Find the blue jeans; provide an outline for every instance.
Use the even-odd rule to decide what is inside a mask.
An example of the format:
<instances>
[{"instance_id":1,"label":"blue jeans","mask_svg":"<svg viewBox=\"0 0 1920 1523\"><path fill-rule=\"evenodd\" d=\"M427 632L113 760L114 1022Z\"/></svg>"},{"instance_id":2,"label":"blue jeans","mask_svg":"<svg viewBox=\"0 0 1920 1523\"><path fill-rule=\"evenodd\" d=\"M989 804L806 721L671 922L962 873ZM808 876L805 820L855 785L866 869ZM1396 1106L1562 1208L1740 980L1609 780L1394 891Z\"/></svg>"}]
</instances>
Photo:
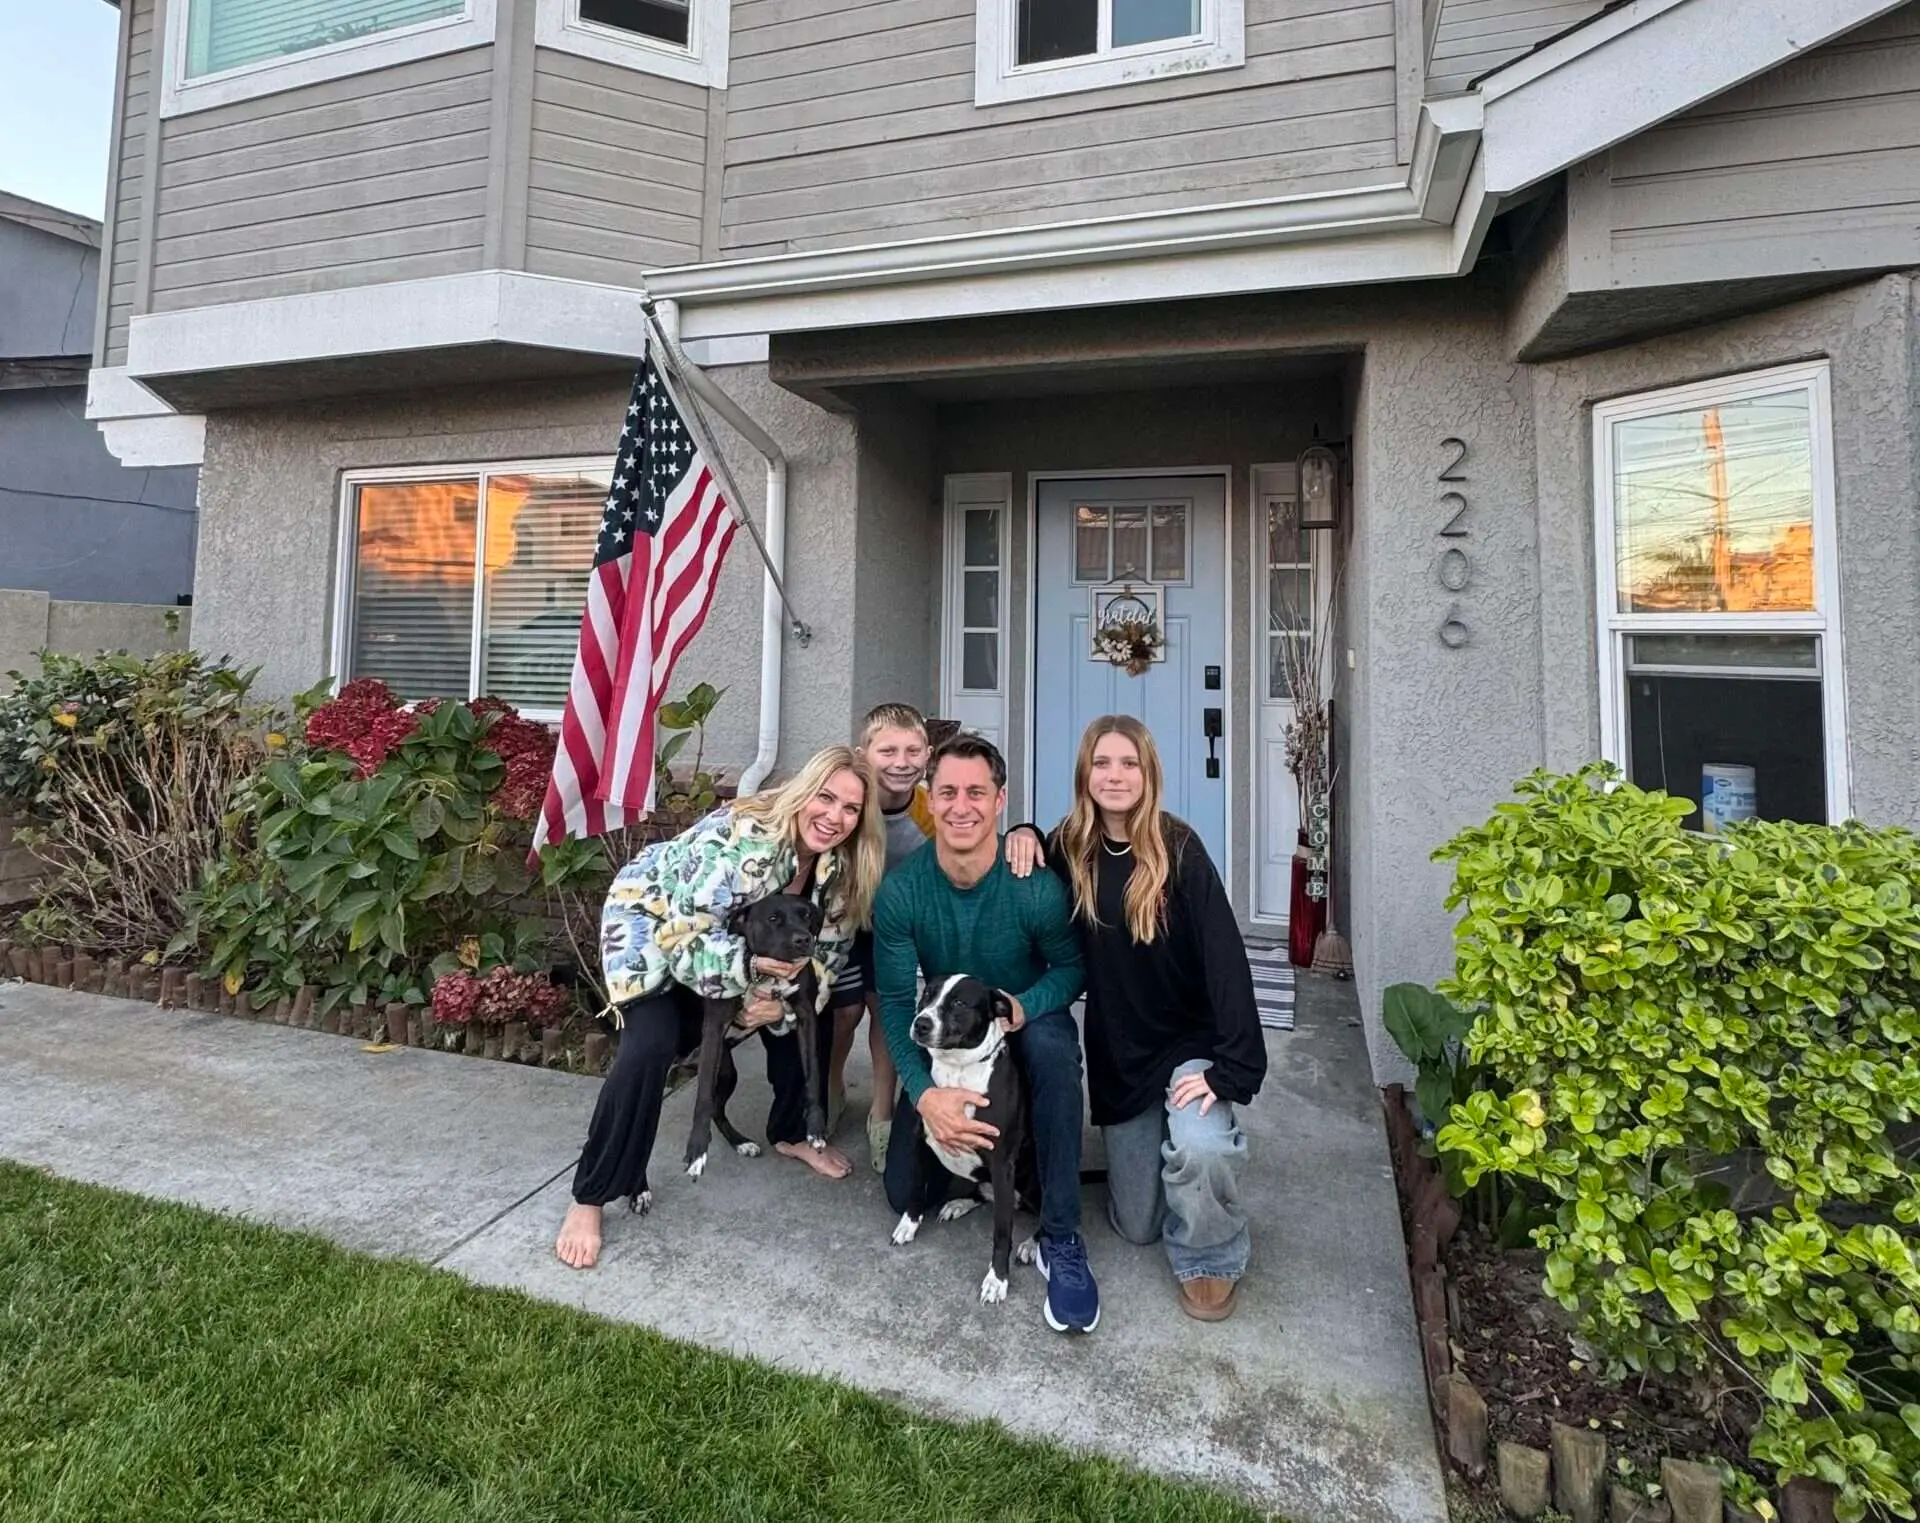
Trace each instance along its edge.
<instances>
[{"instance_id":1,"label":"blue jeans","mask_svg":"<svg viewBox=\"0 0 1920 1523\"><path fill-rule=\"evenodd\" d=\"M1211 1278L1238 1279L1244 1272L1250 1252L1250 1233L1237 1193L1237 1172L1248 1150L1231 1105L1218 1100L1203 1118L1197 1100L1176 1111L1170 1102L1148 1110L1128 1122L1103 1128L1109 1163L1109 1222L1121 1237L1139 1246L1163 1241L1177 1279ZM1173 1080L1211 1067L1207 1060L1190 1060L1174 1069Z\"/></svg>"},{"instance_id":2,"label":"blue jeans","mask_svg":"<svg viewBox=\"0 0 1920 1523\"><path fill-rule=\"evenodd\" d=\"M1041 1189L1041 1231L1049 1237L1062 1237L1080 1231L1080 1178L1084 1107L1083 1066L1078 1028L1068 1012L1059 1009L1031 1018L1009 1043L1028 1080L1031 1096L1030 1122ZM902 1090L883 1173L889 1206L898 1213L910 1209L924 1147L923 1123Z\"/></svg>"}]
</instances>

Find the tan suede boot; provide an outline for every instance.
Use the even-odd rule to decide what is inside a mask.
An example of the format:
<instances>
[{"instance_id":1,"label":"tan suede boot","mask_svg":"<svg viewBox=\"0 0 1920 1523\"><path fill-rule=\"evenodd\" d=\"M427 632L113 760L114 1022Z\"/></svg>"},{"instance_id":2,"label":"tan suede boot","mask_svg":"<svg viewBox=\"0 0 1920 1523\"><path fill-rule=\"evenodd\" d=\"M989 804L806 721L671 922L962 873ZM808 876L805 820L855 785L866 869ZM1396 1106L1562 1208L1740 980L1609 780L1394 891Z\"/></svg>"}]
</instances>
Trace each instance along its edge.
<instances>
[{"instance_id":1,"label":"tan suede boot","mask_svg":"<svg viewBox=\"0 0 1920 1523\"><path fill-rule=\"evenodd\" d=\"M1190 1317L1207 1322L1223 1321L1232 1315L1237 1299L1237 1282L1226 1278L1198 1277L1177 1282L1181 1309Z\"/></svg>"}]
</instances>

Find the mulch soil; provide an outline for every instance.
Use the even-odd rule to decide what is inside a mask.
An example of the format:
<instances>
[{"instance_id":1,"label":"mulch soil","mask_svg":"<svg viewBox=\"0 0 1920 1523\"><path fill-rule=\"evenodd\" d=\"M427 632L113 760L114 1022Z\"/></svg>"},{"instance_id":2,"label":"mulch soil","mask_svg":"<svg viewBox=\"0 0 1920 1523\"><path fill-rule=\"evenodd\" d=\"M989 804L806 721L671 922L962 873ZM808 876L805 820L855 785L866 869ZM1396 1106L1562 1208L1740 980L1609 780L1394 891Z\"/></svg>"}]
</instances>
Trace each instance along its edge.
<instances>
[{"instance_id":1,"label":"mulch soil","mask_svg":"<svg viewBox=\"0 0 1920 1523\"><path fill-rule=\"evenodd\" d=\"M1607 1438L1612 1458L1626 1457L1641 1478L1656 1478L1662 1456L1693 1459L1719 1457L1765 1481L1768 1477L1747 1455L1748 1437L1759 1416L1758 1404L1743 1393L1724 1396L1715 1411L1703 1411L1686 1381L1658 1375L1629 1376L1618 1385L1604 1381L1573 1335L1571 1318L1543 1290L1542 1254L1533 1249L1505 1251L1479 1227L1464 1224L1445 1249L1450 1306L1449 1319L1455 1366L1470 1379L1487 1404L1491 1436L1547 1450L1551 1422L1597 1429Z\"/></svg>"}]
</instances>

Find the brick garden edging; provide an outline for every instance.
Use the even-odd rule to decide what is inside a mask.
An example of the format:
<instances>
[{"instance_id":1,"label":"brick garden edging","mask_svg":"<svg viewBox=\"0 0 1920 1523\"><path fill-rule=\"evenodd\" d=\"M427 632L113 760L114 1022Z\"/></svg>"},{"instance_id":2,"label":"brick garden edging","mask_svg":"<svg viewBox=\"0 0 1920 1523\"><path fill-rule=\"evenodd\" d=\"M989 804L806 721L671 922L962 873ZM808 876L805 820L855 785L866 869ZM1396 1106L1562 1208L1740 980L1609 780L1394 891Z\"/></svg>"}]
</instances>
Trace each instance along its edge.
<instances>
[{"instance_id":1,"label":"brick garden edging","mask_svg":"<svg viewBox=\"0 0 1920 1523\"><path fill-rule=\"evenodd\" d=\"M604 1073L613 1047L607 1032L589 1027L578 1047L569 1045L567 1028L555 1025L533 1033L524 1022L507 1022L500 1026L446 1026L434 1021L427 1007L396 1002L381 1006L364 1004L321 1012L314 985L255 1011L245 990L230 994L220 982L183 969L93 957L81 950L54 946L21 946L0 940L0 969L28 982L153 1004L347 1036L357 1040L477 1056L594 1075Z\"/></svg>"},{"instance_id":2,"label":"brick garden edging","mask_svg":"<svg viewBox=\"0 0 1920 1523\"><path fill-rule=\"evenodd\" d=\"M1608 1441L1601 1433L1554 1423L1548 1452L1490 1434L1487 1404L1465 1374L1453 1367L1450 1305L1444 1251L1462 1222L1459 1204L1450 1195L1437 1163L1419 1153L1420 1139L1403 1085L1393 1084L1383 1090L1386 1123L1402 1207L1413 1296L1431 1406L1442 1451L1459 1471L1478 1482L1493 1473L1502 1507L1515 1519L1535 1519L1551 1508L1579 1523L1763 1523L1759 1516L1725 1499L1719 1472L1705 1464L1668 1457L1661 1461L1660 1498L1653 1500L1612 1478ZM1834 1488L1805 1477L1786 1484L1775 1503L1780 1523L1834 1523Z\"/></svg>"}]
</instances>

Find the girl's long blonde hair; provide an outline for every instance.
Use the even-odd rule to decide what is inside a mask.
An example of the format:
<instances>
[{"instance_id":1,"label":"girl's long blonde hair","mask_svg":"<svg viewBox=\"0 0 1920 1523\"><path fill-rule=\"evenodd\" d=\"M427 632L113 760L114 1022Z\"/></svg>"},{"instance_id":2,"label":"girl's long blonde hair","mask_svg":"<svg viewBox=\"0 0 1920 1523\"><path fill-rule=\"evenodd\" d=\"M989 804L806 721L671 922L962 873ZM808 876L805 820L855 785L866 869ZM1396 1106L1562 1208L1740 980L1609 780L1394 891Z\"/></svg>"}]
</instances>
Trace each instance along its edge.
<instances>
[{"instance_id":1,"label":"girl's long blonde hair","mask_svg":"<svg viewBox=\"0 0 1920 1523\"><path fill-rule=\"evenodd\" d=\"M1092 722L1084 734L1075 764L1072 807L1059 832L1059 847L1067 865L1073 890L1075 914L1091 926L1099 923L1096 905L1096 853L1101 850L1101 813L1091 794L1090 782L1096 745L1108 735L1120 735L1133 745L1140 759L1144 791L1125 821L1135 863L1124 893L1125 920L1133 940L1143 945L1152 943L1166 920L1166 893L1171 875L1173 831L1181 826L1161 808L1165 775L1151 734L1139 720L1127 715L1106 715Z\"/></svg>"},{"instance_id":2,"label":"girl's long blonde hair","mask_svg":"<svg viewBox=\"0 0 1920 1523\"><path fill-rule=\"evenodd\" d=\"M842 745L828 747L815 754L786 784L738 800L733 807L735 817L756 820L799 850L799 818L802 808L821 791L835 774L844 770L855 775L863 786L863 798L859 821L853 833L832 851L836 862L831 894L838 918L856 928L866 929L885 864L884 828L877 786L869 765L854 749Z\"/></svg>"}]
</instances>

